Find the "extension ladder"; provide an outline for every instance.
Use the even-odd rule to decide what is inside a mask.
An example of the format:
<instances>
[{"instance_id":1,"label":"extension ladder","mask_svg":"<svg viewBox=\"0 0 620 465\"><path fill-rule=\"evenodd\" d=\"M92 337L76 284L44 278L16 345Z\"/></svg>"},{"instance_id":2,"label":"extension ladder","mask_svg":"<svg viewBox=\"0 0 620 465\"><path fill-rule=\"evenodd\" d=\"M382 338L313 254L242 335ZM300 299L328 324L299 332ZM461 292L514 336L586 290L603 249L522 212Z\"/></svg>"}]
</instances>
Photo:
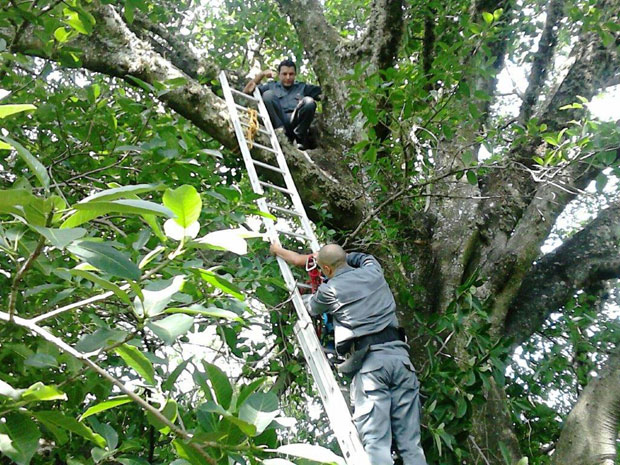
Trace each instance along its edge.
<instances>
[{"instance_id":1,"label":"extension ladder","mask_svg":"<svg viewBox=\"0 0 620 465\"><path fill-rule=\"evenodd\" d=\"M280 234L291 236L308 245L314 252L319 250L319 245L290 172L267 111L258 89L251 96L230 87L224 71L219 76L228 109L253 190L262 197L256 201L260 209L273 215L285 214L288 219L296 220L300 223L303 233L278 229L276 223L270 218L262 217L270 241L280 243ZM368 457L364 450L353 422L346 402L332 371L319 341L289 265L282 258L277 257L282 275L292 295L292 299L298 318L294 331L298 339L323 403L333 431L338 441L345 460L348 465L371 465ZM271 147L251 141L252 148L248 143L242 126L249 127L250 123L240 120L240 111L249 114L250 108L236 103L235 96L243 99L256 107L260 118L257 132L269 137ZM277 166L253 159L249 150L254 147L274 154L277 161ZM276 173L282 177L285 187L260 180L256 167ZM270 191L277 191L288 198L292 207L287 208L268 202L264 197Z\"/></svg>"}]
</instances>

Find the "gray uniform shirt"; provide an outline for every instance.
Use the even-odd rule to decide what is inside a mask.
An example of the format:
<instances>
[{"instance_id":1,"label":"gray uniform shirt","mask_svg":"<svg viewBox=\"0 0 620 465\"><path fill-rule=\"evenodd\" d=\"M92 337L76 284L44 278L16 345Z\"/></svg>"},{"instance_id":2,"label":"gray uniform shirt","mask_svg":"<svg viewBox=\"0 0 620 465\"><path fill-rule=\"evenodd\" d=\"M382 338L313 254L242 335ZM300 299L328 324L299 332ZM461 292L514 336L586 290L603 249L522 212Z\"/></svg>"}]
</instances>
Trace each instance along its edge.
<instances>
[{"instance_id":1,"label":"gray uniform shirt","mask_svg":"<svg viewBox=\"0 0 620 465\"><path fill-rule=\"evenodd\" d=\"M371 255L360 253L348 253L347 264L338 269L329 281L320 285L310 301L310 312L314 317L326 312L333 315L334 321L336 344L358 337L379 332L388 326L399 327L394 298L385 279L379 262ZM371 346L372 350L365 361L361 372L371 371L380 367L384 356L396 356L413 369L408 356L408 345L400 340Z\"/></svg>"},{"instance_id":2,"label":"gray uniform shirt","mask_svg":"<svg viewBox=\"0 0 620 465\"><path fill-rule=\"evenodd\" d=\"M279 81L270 81L257 87L261 94L269 90L273 91L279 102L282 109L285 113L292 113L295 109L300 100L307 96L311 97L316 100L318 100L321 90L320 86L313 85L302 82L296 82L291 86L287 88L282 85Z\"/></svg>"}]
</instances>

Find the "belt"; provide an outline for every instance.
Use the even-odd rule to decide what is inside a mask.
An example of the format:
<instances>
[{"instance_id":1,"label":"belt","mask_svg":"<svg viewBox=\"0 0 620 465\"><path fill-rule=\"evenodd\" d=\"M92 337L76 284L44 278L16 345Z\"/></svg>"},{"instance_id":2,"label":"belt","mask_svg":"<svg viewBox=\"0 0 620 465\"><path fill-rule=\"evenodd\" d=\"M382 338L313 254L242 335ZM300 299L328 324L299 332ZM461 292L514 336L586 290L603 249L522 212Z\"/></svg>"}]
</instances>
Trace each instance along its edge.
<instances>
[{"instance_id":1,"label":"belt","mask_svg":"<svg viewBox=\"0 0 620 465\"><path fill-rule=\"evenodd\" d=\"M406 339L402 328L397 328L392 326L388 326L379 332L362 336L355 338L353 342L354 346L354 350L361 350L372 345L395 341L399 340L404 342Z\"/></svg>"}]
</instances>

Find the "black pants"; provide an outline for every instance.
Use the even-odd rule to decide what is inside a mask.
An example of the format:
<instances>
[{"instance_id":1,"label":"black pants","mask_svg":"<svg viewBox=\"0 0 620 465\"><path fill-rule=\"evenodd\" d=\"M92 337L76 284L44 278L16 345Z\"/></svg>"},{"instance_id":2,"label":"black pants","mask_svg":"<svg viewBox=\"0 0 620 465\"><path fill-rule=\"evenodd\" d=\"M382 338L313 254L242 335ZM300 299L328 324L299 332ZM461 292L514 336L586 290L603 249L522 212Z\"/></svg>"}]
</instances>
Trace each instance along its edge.
<instances>
[{"instance_id":1,"label":"black pants","mask_svg":"<svg viewBox=\"0 0 620 465\"><path fill-rule=\"evenodd\" d=\"M286 134L290 139L294 139L303 144L307 143L308 131L316 110L316 102L310 97L305 97L300 101L293 112L285 112L281 106L278 99L273 91L267 91L262 94L262 97L274 128L284 127Z\"/></svg>"}]
</instances>

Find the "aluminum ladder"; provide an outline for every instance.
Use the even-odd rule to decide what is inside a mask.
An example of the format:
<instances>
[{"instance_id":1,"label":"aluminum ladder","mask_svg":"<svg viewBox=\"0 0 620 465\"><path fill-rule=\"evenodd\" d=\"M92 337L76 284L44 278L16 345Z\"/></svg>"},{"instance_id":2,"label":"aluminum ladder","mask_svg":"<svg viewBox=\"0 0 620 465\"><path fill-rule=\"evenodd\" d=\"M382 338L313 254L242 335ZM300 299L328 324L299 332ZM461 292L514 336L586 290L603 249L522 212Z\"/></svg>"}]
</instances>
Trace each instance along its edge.
<instances>
[{"instance_id":1,"label":"aluminum ladder","mask_svg":"<svg viewBox=\"0 0 620 465\"><path fill-rule=\"evenodd\" d=\"M310 247L312 251L318 251L320 247L305 210L258 89L251 96L230 87L225 72L221 71L219 77L224 96L253 190L262 197L255 201L261 210L270 213L275 217L284 213L288 219L298 221L304 233L277 229L277 225L270 218L262 217L270 241L280 243L280 234L291 236ZM296 280L289 266L282 258L277 257L281 272L292 296L292 300L298 317L294 330L320 395L332 429L337 439L347 465L371 465L352 420L347 404L339 387L313 327L312 322L298 289ZM235 98L242 99L257 110L259 118L258 134L268 136L271 146L266 146L252 141L253 147L275 154L277 166L266 163L252 158L243 127L249 125L240 119L240 112L248 113L249 108L236 102ZM260 180L256 167L280 174L284 182L284 187ZM264 197L270 190L279 192L288 198L292 207L288 208L268 202Z\"/></svg>"}]
</instances>

